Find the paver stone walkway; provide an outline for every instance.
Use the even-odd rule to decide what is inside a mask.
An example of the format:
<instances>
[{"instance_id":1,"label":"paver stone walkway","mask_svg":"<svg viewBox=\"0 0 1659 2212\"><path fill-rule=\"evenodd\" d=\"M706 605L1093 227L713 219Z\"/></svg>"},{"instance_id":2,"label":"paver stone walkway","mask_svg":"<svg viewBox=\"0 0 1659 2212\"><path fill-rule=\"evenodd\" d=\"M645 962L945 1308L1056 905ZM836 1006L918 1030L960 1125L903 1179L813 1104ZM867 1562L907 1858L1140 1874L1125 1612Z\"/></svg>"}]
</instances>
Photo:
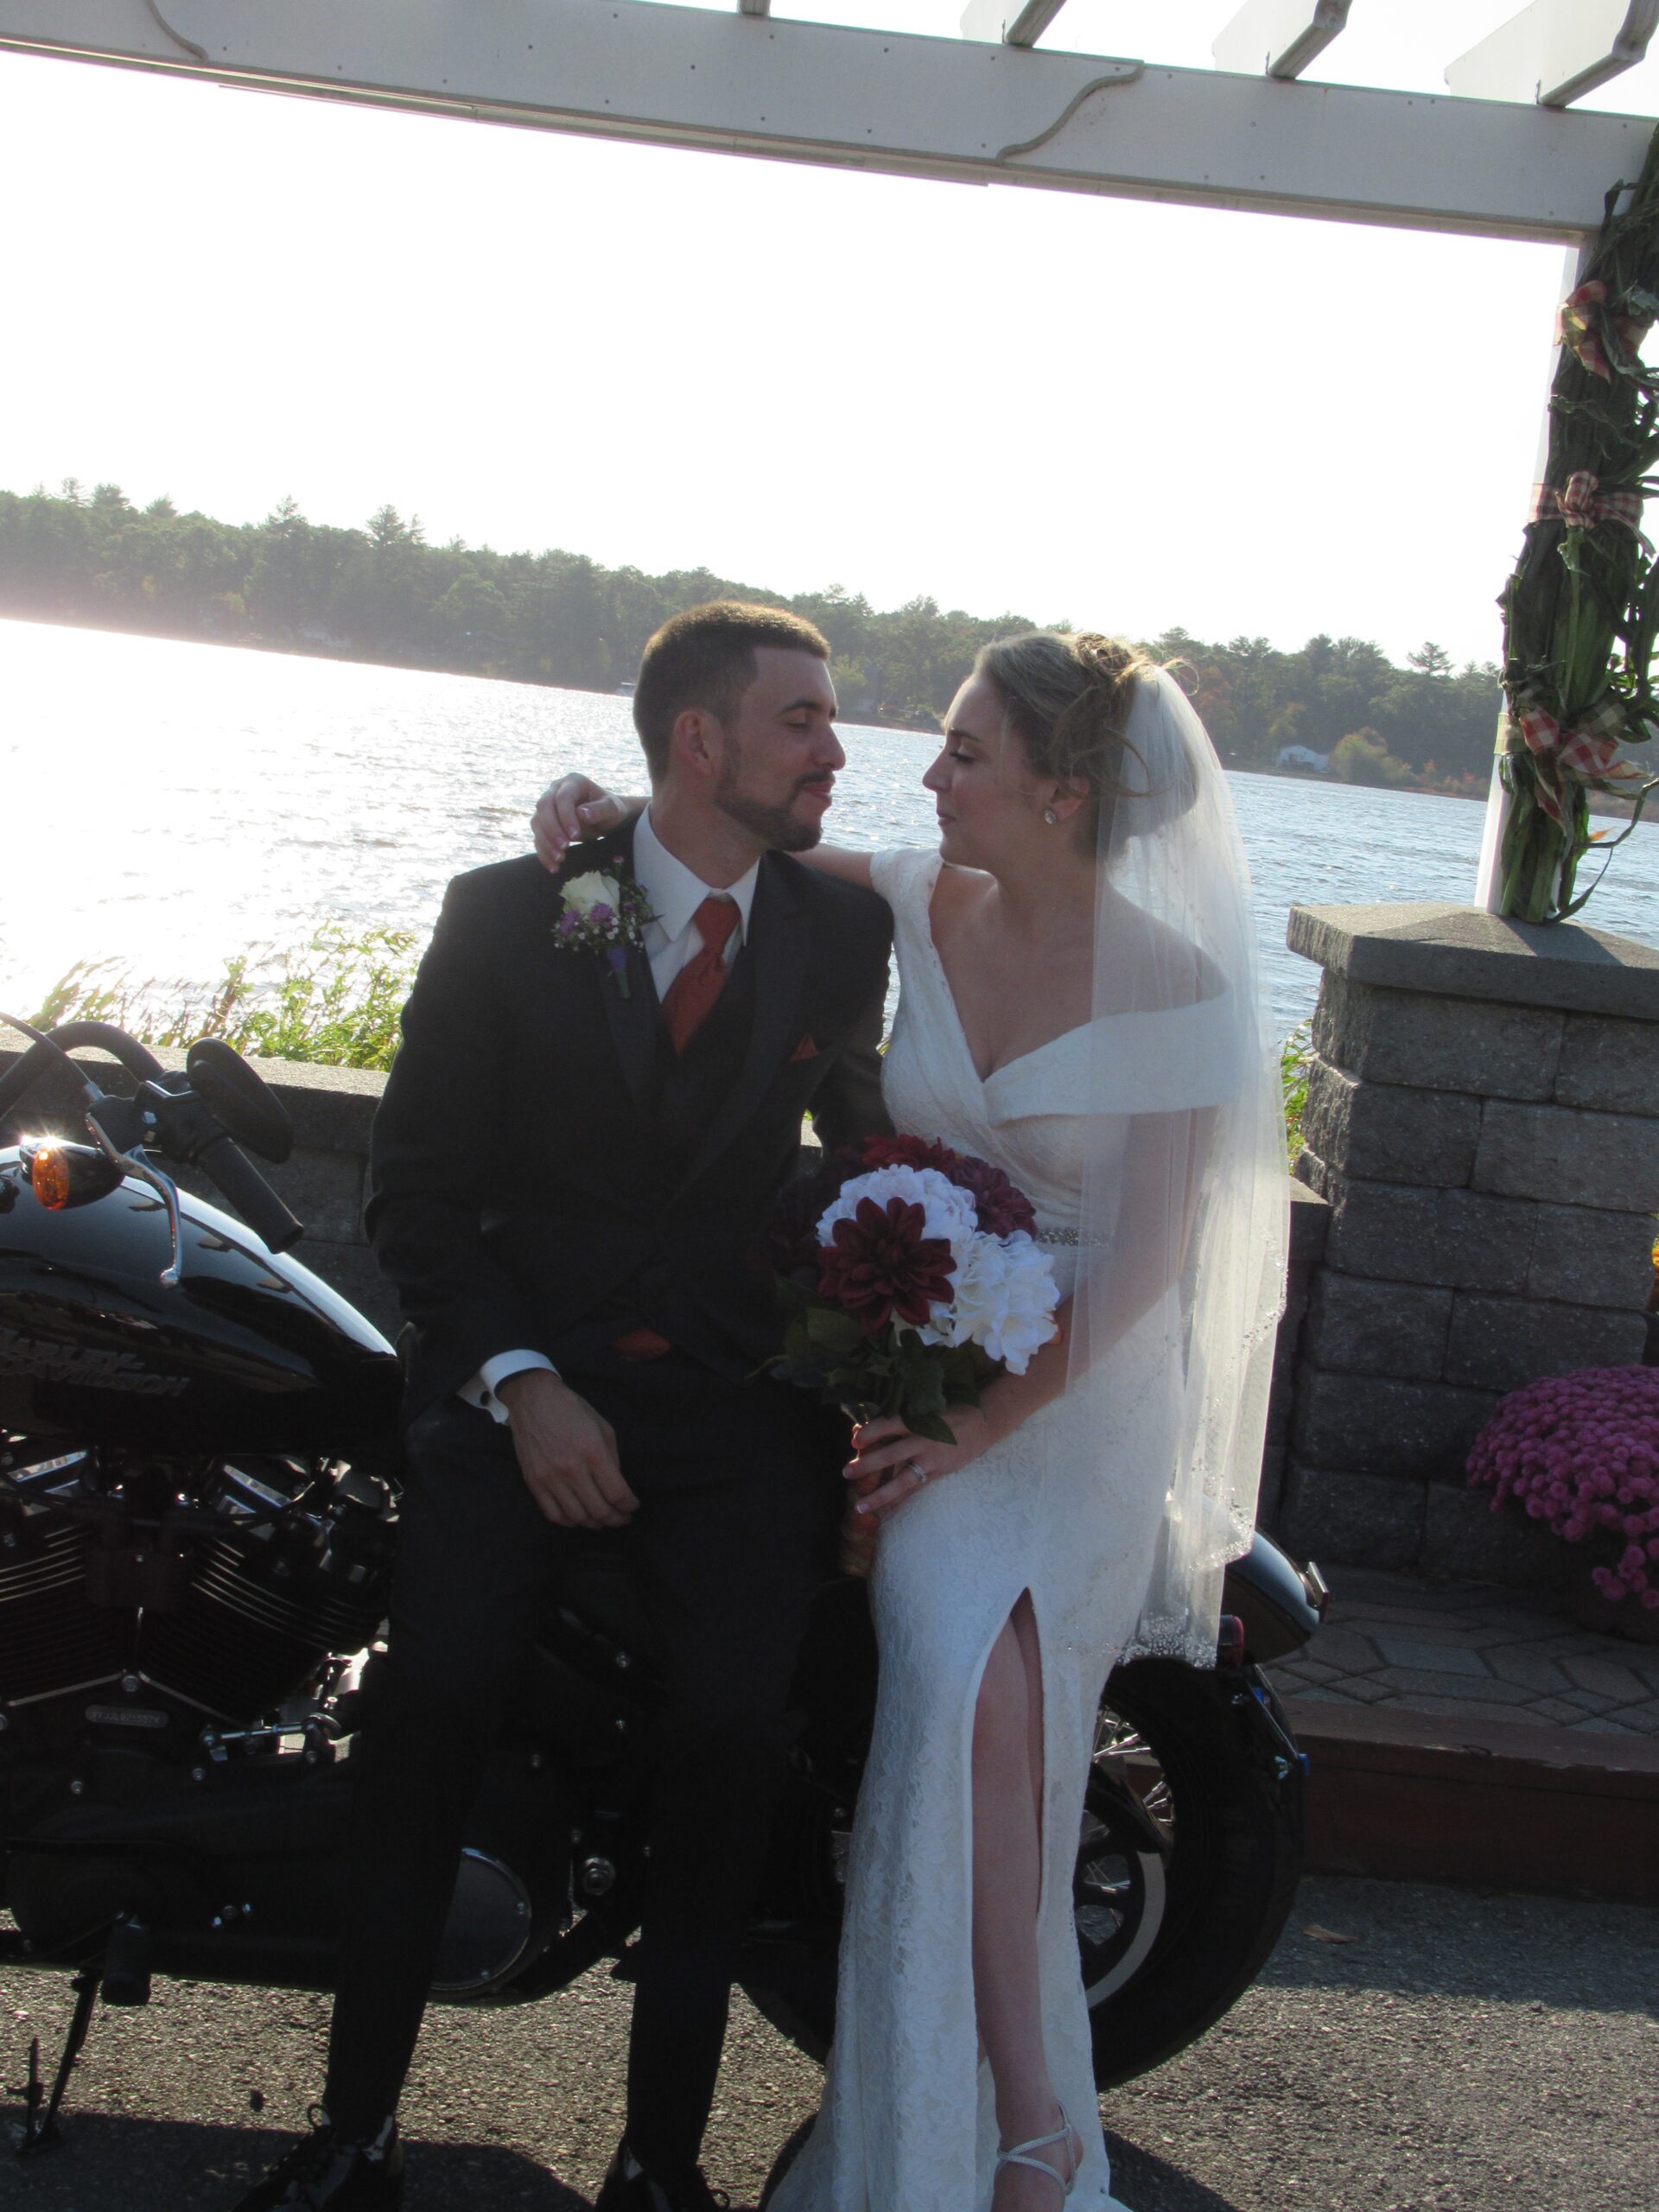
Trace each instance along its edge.
<instances>
[{"instance_id":1,"label":"paver stone walkway","mask_svg":"<svg viewBox=\"0 0 1659 2212\"><path fill-rule=\"evenodd\" d=\"M1404 1707L1433 1715L1509 1720L1570 1730L1659 1737L1659 1648L1580 1629L1548 1599L1471 1584L1432 1584L1400 1573L1341 1567L1325 1571L1333 1594L1325 1623L1309 1646L1268 1670L1280 1693L1297 1699Z\"/></svg>"}]
</instances>

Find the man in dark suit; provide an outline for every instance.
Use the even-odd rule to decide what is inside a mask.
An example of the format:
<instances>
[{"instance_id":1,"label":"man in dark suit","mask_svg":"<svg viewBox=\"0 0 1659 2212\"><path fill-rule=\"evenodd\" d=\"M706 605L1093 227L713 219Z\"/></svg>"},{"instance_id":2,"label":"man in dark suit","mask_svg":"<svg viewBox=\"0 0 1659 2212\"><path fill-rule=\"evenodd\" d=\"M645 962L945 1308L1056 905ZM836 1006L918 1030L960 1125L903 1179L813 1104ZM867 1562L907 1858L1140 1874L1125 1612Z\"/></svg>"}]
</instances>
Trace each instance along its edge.
<instances>
[{"instance_id":1,"label":"man in dark suit","mask_svg":"<svg viewBox=\"0 0 1659 2212\"><path fill-rule=\"evenodd\" d=\"M485 1751L530 1646L566 1531L616 1529L640 1579L671 1673L671 1709L652 1789L651 1856L630 2053L626 2134L599 2201L603 2212L699 2212L714 2202L696 2164L723 2042L734 1952L752 1911L789 1741L788 1689L813 1589L831 1565L848 1432L832 1411L754 1371L779 1342L779 1319L759 1249L777 1193L794 1172L804 1113L831 1145L883 1128L877 1058L891 929L884 903L788 857L817 842L842 753L823 637L785 613L725 602L676 617L646 647L632 705L652 784L646 814L549 874L531 856L455 880L404 1015L404 1039L373 1131L368 1229L411 1324L408 1452L388 1655L364 1722L323 2126L243 2200L243 2211L385 2212L402 2198L394 2112L413 2050ZM618 887L632 880L652 918L628 931ZM579 927L597 896L611 914Z\"/></svg>"}]
</instances>

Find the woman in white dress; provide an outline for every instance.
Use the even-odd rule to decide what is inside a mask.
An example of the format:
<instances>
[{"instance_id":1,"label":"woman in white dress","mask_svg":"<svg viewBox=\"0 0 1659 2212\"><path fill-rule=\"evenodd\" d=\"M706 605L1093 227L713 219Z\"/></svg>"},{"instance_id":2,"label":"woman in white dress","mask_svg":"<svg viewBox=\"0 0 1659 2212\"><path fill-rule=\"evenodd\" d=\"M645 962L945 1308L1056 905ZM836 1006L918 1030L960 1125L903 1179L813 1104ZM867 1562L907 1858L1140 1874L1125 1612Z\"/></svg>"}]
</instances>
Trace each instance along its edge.
<instances>
[{"instance_id":1,"label":"woman in white dress","mask_svg":"<svg viewBox=\"0 0 1659 2212\"><path fill-rule=\"evenodd\" d=\"M1031 1200L1061 1289L1063 1337L986 1389L981 1408L947 1410L953 1445L919 1440L890 1420L861 1429L851 1474L881 1478L861 1505L880 1526L870 1590L882 1661L877 1715L850 1850L836 2024L820 2120L773 2200L775 2212L1118 2212L1096 2111L1089 2024L1072 1914L1071 1877L1101 1685L1128 1649L1160 1649L1213 1663L1222 1566L1248 1545L1284 1254L1282 1127L1260 1039L1247 882L1224 779L1199 722L1173 679L1109 639L1035 633L986 648L951 708L940 754L923 779L938 806L940 849L867 855L823 848L804 858L869 884L893 906L900 997L882 1086L893 1127L992 1160ZM537 812L544 840L607 823L610 803L567 778Z\"/></svg>"}]
</instances>

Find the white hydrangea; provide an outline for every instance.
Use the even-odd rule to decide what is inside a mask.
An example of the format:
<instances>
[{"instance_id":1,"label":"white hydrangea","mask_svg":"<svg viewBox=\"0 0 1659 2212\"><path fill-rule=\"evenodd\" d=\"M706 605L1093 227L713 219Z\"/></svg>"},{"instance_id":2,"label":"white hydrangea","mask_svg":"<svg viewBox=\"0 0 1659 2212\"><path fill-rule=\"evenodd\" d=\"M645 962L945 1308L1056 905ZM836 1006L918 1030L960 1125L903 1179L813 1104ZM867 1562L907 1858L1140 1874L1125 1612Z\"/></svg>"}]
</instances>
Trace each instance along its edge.
<instances>
[{"instance_id":1,"label":"white hydrangea","mask_svg":"<svg viewBox=\"0 0 1659 2212\"><path fill-rule=\"evenodd\" d=\"M984 1233L976 1235L958 1261L955 1295L952 1304L935 1306L933 1321L919 1332L925 1342L956 1347L971 1340L1017 1376L1025 1374L1033 1354L1058 1333L1053 1315L1058 1295L1051 1257L1022 1230L1001 1238Z\"/></svg>"},{"instance_id":2,"label":"white hydrangea","mask_svg":"<svg viewBox=\"0 0 1659 2212\"><path fill-rule=\"evenodd\" d=\"M820 1245L830 1244L836 1223L855 1217L860 1202L868 1197L884 1211L893 1198L924 1208L924 1236L948 1240L959 1268L969 1243L977 1235L977 1212L974 1198L937 1169L897 1165L878 1169L851 1179L818 1221L817 1234Z\"/></svg>"}]
</instances>

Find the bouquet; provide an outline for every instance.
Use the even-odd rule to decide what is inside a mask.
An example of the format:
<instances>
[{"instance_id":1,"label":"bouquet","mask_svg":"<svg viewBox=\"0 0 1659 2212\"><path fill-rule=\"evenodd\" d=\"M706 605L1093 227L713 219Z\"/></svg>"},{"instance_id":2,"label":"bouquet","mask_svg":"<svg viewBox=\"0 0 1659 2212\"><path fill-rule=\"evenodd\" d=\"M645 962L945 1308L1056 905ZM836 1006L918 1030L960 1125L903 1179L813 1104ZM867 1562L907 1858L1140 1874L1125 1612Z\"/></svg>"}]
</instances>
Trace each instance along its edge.
<instances>
[{"instance_id":1,"label":"bouquet","mask_svg":"<svg viewBox=\"0 0 1659 2212\"><path fill-rule=\"evenodd\" d=\"M1034 1211L1006 1175L986 1161L916 1136L895 1136L834 1154L820 1173L787 1192L772 1229L773 1259L787 1318L784 1349L772 1363L779 1376L843 1407L860 1421L894 1414L916 1435L950 1444L956 1440L944 1416L948 1405L977 1406L983 1386L1003 1371L1024 1374L1033 1354L1059 1334L1052 1262L1034 1240ZM853 1524L868 1541L874 1530Z\"/></svg>"}]
</instances>

